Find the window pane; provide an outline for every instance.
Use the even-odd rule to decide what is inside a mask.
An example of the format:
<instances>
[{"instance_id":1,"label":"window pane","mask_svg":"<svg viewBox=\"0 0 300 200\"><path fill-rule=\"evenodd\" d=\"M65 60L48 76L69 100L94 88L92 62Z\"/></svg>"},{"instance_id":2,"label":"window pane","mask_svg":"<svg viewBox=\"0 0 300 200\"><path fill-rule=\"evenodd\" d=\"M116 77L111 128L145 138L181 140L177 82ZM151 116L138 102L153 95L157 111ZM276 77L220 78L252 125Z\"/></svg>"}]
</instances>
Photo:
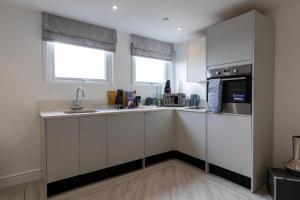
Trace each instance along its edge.
<instances>
[{"instance_id":1,"label":"window pane","mask_svg":"<svg viewBox=\"0 0 300 200\"><path fill-rule=\"evenodd\" d=\"M136 82L142 82L157 83L161 83L165 82L166 76L166 71L165 69L166 65L166 61L148 58L140 57L135 57L135 62Z\"/></svg>"},{"instance_id":2,"label":"window pane","mask_svg":"<svg viewBox=\"0 0 300 200\"><path fill-rule=\"evenodd\" d=\"M105 55L105 51L95 49L77 46L59 43L54 43L54 60L55 72L54 76L58 78L68 78L89 79L106 79Z\"/></svg>"}]
</instances>

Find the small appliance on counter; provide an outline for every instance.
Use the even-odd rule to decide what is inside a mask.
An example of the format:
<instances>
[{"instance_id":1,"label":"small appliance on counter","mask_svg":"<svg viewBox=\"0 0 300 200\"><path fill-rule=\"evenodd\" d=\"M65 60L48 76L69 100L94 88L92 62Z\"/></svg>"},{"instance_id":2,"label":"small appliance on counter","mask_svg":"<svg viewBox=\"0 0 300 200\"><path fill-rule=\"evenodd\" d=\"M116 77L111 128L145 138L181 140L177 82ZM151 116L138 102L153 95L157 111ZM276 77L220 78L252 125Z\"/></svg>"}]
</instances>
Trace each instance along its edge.
<instances>
[{"instance_id":1,"label":"small appliance on counter","mask_svg":"<svg viewBox=\"0 0 300 200\"><path fill-rule=\"evenodd\" d=\"M193 108L198 108L200 103L200 96L195 94L192 94L190 97L190 105L189 106Z\"/></svg>"},{"instance_id":2,"label":"small appliance on counter","mask_svg":"<svg viewBox=\"0 0 300 200\"><path fill-rule=\"evenodd\" d=\"M107 98L108 106L110 107L114 107L115 104L115 100L117 95L117 91L107 91Z\"/></svg>"},{"instance_id":3,"label":"small appliance on counter","mask_svg":"<svg viewBox=\"0 0 300 200\"><path fill-rule=\"evenodd\" d=\"M157 101L156 98L152 97L147 97L145 100L145 104L146 106L150 106L157 105Z\"/></svg>"},{"instance_id":4,"label":"small appliance on counter","mask_svg":"<svg viewBox=\"0 0 300 200\"><path fill-rule=\"evenodd\" d=\"M116 95L114 107L117 109L123 109L123 91L122 89L118 89L117 91L117 95Z\"/></svg>"},{"instance_id":5,"label":"small appliance on counter","mask_svg":"<svg viewBox=\"0 0 300 200\"><path fill-rule=\"evenodd\" d=\"M163 106L168 107L182 107L186 106L186 94L184 93L179 93L169 94L165 93L163 96Z\"/></svg>"},{"instance_id":6,"label":"small appliance on counter","mask_svg":"<svg viewBox=\"0 0 300 200\"><path fill-rule=\"evenodd\" d=\"M164 93L169 94L171 94L171 87L170 80L167 80L165 85L164 92Z\"/></svg>"}]
</instances>

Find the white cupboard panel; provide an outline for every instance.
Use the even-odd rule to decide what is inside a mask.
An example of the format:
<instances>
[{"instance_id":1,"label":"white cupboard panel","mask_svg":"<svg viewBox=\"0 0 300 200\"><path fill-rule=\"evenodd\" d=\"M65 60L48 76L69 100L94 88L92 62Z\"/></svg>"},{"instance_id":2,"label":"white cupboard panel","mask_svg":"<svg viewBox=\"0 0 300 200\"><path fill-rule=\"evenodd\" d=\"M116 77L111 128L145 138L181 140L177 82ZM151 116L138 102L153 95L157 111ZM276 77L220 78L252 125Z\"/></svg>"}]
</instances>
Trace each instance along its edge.
<instances>
[{"instance_id":1,"label":"white cupboard panel","mask_svg":"<svg viewBox=\"0 0 300 200\"><path fill-rule=\"evenodd\" d=\"M107 149L106 126L106 116L90 116L88 117L81 117L80 120L80 173L83 174L103 169L107 167Z\"/></svg>"},{"instance_id":2,"label":"white cupboard panel","mask_svg":"<svg viewBox=\"0 0 300 200\"><path fill-rule=\"evenodd\" d=\"M79 175L79 118L69 118L67 119L50 119L46 121L47 150L47 179L48 183L60 180Z\"/></svg>"},{"instance_id":3,"label":"white cupboard panel","mask_svg":"<svg viewBox=\"0 0 300 200\"><path fill-rule=\"evenodd\" d=\"M201 113L182 111L177 111L176 118L176 123L177 145L177 150L181 152L189 155L199 159L206 160L206 115L205 113Z\"/></svg>"},{"instance_id":4,"label":"white cupboard panel","mask_svg":"<svg viewBox=\"0 0 300 200\"><path fill-rule=\"evenodd\" d=\"M225 22L208 27L207 32L207 66L213 66L237 62L244 61L252 59L253 55L253 11L226 21Z\"/></svg>"},{"instance_id":5,"label":"white cupboard panel","mask_svg":"<svg viewBox=\"0 0 300 200\"><path fill-rule=\"evenodd\" d=\"M207 114L207 122L208 156L208 162L243 175L250 177L252 176L252 169L251 146L252 142L251 125L251 116L238 116L215 114Z\"/></svg>"},{"instance_id":6,"label":"white cupboard panel","mask_svg":"<svg viewBox=\"0 0 300 200\"><path fill-rule=\"evenodd\" d=\"M127 113L125 114L111 114L107 116L107 126L108 148L108 165L109 167L128 162L140 159L144 157L144 113Z\"/></svg>"},{"instance_id":7,"label":"white cupboard panel","mask_svg":"<svg viewBox=\"0 0 300 200\"><path fill-rule=\"evenodd\" d=\"M175 134L173 134L174 129L173 128L173 111L160 111L156 112L146 112L145 115L145 154L146 156L150 156L166 152L173 150L174 138Z\"/></svg>"},{"instance_id":8,"label":"white cupboard panel","mask_svg":"<svg viewBox=\"0 0 300 200\"><path fill-rule=\"evenodd\" d=\"M197 38L193 39L188 42L187 71L187 81L190 82L197 82L206 81L206 39L207 38L203 37L201 38Z\"/></svg>"}]
</instances>

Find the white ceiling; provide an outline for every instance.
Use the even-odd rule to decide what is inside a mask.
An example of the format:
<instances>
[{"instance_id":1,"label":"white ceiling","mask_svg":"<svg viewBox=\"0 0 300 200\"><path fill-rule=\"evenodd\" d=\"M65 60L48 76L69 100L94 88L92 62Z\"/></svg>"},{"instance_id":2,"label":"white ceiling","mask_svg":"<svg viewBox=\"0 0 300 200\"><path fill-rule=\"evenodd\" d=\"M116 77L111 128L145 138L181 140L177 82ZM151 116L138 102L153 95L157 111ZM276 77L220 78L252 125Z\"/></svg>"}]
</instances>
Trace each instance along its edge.
<instances>
[{"instance_id":1,"label":"white ceiling","mask_svg":"<svg viewBox=\"0 0 300 200\"><path fill-rule=\"evenodd\" d=\"M0 0L0 2L11 4L39 11L46 11L51 13L82 20L88 22L109 27L115 28L122 32L133 33L166 41L173 42L181 42L199 33L205 28L210 25L250 10L255 8L263 13L266 13L297 1L299 0ZM112 11L111 7L113 3L117 4L119 8L117 11ZM169 22L163 22L162 18L167 17L171 19ZM175 31L178 26L182 27L182 31Z\"/></svg>"}]
</instances>

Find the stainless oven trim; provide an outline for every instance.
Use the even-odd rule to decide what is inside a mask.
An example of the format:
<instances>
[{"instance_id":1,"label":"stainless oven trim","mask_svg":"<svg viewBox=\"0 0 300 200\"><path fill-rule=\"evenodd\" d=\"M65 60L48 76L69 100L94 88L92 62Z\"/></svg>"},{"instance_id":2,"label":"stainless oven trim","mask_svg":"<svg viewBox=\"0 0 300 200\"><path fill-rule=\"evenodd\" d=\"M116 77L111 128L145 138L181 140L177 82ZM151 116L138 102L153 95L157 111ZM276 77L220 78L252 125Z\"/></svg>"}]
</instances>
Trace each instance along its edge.
<instances>
[{"instance_id":1,"label":"stainless oven trim","mask_svg":"<svg viewBox=\"0 0 300 200\"><path fill-rule=\"evenodd\" d=\"M223 102L222 107L221 113L240 114L251 115L252 113L252 107L250 103L224 103Z\"/></svg>"},{"instance_id":2,"label":"stainless oven trim","mask_svg":"<svg viewBox=\"0 0 300 200\"><path fill-rule=\"evenodd\" d=\"M229 81L240 80L244 80L248 78L244 77L240 77L238 78L225 78L223 79L224 78L220 79L223 81Z\"/></svg>"}]
</instances>

